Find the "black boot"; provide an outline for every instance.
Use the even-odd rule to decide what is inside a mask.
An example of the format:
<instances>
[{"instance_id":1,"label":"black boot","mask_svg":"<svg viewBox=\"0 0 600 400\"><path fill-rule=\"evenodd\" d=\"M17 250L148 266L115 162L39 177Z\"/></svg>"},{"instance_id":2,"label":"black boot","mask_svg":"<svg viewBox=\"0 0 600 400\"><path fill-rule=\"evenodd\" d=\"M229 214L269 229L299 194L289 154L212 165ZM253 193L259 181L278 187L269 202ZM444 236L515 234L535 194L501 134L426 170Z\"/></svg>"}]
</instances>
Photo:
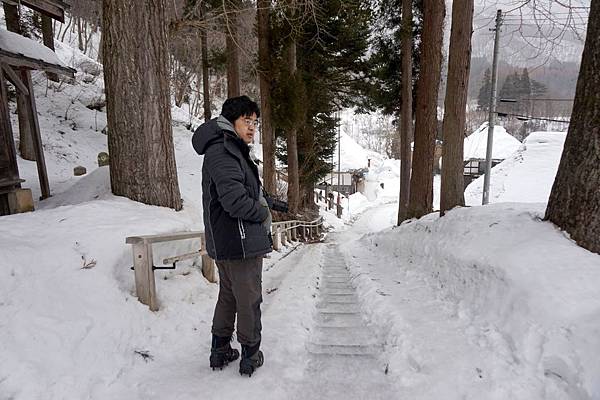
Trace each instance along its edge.
<instances>
[{"instance_id":1,"label":"black boot","mask_svg":"<svg viewBox=\"0 0 600 400\"><path fill-rule=\"evenodd\" d=\"M220 337L213 334L212 341L211 351L210 358L210 366L213 370L218 369L222 370L228 363L236 360L239 356L239 350L231 348L230 342L232 337Z\"/></svg>"},{"instance_id":2,"label":"black boot","mask_svg":"<svg viewBox=\"0 0 600 400\"><path fill-rule=\"evenodd\" d=\"M263 365L264 361L264 357L262 351L259 350L260 342L253 346L242 345L242 356L239 369L240 375L248 375L250 378L256 369Z\"/></svg>"}]
</instances>

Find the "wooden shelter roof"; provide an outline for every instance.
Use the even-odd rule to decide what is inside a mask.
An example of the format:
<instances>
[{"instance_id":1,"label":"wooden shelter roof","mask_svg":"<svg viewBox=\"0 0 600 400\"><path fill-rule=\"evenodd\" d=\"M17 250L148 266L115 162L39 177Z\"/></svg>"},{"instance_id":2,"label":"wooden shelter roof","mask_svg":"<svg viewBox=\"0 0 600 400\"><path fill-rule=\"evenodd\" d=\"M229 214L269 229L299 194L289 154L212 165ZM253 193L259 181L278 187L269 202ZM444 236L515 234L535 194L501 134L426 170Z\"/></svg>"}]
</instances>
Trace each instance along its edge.
<instances>
[{"instance_id":1,"label":"wooden shelter roof","mask_svg":"<svg viewBox=\"0 0 600 400\"><path fill-rule=\"evenodd\" d=\"M13 5L17 5L21 4L41 13L48 15L52 18L64 23L64 14L65 10L69 8L68 4L61 0L1 0L5 3Z\"/></svg>"},{"instance_id":2,"label":"wooden shelter roof","mask_svg":"<svg viewBox=\"0 0 600 400\"><path fill-rule=\"evenodd\" d=\"M40 70L73 77L76 70L66 66L60 61L55 53L44 45L33 40L12 32L0 28L0 63L4 63L16 68L22 68Z\"/></svg>"}]
</instances>

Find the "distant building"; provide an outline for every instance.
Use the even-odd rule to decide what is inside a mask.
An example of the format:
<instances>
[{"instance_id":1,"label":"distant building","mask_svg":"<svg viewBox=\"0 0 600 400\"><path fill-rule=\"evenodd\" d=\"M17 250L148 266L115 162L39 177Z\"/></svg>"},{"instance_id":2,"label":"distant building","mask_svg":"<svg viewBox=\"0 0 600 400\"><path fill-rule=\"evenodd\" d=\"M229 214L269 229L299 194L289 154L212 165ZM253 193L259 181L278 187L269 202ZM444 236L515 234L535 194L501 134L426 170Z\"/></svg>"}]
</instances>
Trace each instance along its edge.
<instances>
[{"instance_id":1,"label":"distant building","mask_svg":"<svg viewBox=\"0 0 600 400\"><path fill-rule=\"evenodd\" d=\"M325 178L316 186L317 189L324 190L327 194L330 190L337 191L347 196L359 192L364 193L365 187L365 175L368 170L367 168L363 168L363 169L340 171L339 176L339 184L338 181L338 172L334 171L327 174Z\"/></svg>"},{"instance_id":2,"label":"distant building","mask_svg":"<svg viewBox=\"0 0 600 400\"><path fill-rule=\"evenodd\" d=\"M466 188L472 181L485 174L485 165L487 149L488 123L486 122L470 135L464 139L464 187ZM509 157L521 147L522 143L512 136L501 126L495 125L494 129L492 151L492 167L500 163L505 159Z\"/></svg>"}]
</instances>

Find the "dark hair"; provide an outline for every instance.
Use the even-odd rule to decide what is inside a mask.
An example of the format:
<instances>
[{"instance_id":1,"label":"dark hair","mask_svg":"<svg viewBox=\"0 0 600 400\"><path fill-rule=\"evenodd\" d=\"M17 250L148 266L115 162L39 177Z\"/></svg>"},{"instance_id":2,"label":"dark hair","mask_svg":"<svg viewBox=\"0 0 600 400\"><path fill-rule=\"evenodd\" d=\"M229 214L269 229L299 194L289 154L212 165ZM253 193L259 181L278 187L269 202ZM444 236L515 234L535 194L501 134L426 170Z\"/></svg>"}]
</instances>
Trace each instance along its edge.
<instances>
[{"instance_id":1,"label":"dark hair","mask_svg":"<svg viewBox=\"0 0 600 400\"><path fill-rule=\"evenodd\" d=\"M240 117L243 116L251 116L252 114L256 114L257 118L260 117L260 112L258 104L250 99L250 98L244 95L244 96L235 97L229 98L225 101L222 107L221 115L225 118L232 123Z\"/></svg>"}]
</instances>

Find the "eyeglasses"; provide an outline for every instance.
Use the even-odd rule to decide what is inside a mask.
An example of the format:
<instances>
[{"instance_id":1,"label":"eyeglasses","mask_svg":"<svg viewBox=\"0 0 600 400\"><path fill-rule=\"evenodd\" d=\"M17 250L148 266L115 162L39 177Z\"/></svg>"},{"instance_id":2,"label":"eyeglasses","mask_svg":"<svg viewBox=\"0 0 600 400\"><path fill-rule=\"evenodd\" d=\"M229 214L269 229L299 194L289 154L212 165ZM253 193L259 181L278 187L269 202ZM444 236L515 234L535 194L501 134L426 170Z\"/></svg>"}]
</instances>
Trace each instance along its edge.
<instances>
[{"instance_id":1,"label":"eyeglasses","mask_svg":"<svg viewBox=\"0 0 600 400\"><path fill-rule=\"evenodd\" d=\"M259 121L257 120L253 120L249 118L246 118L243 120L245 124L249 127L254 126L252 127L257 128L259 125Z\"/></svg>"}]
</instances>

